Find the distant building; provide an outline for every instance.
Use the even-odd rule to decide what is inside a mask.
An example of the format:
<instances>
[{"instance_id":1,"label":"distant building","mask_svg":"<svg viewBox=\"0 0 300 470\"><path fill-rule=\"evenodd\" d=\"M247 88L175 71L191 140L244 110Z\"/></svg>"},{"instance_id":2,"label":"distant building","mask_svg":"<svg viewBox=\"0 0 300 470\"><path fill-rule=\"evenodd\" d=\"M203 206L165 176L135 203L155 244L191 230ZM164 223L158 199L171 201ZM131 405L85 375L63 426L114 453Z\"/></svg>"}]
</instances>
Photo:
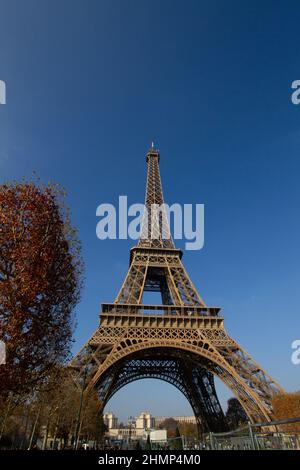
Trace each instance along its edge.
<instances>
[{"instance_id":1,"label":"distant building","mask_svg":"<svg viewBox=\"0 0 300 470\"><path fill-rule=\"evenodd\" d=\"M142 412L138 417L131 421L126 427L120 428L118 426L118 419L111 413L105 413L103 416L104 422L109 430L106 433L106 437L111 439L124 440L139 440L141 439L146 440L150 430L154 429L155 425L155 418L148 412Z\"/></svg>"},{"instance_id":2,"label":"distant building","mask_svg":"<svg viewBox=\"0 0 300 470\"><path fill-rule=\"evenodd\" d=\"M162 416L158 417L155 417L155 426L157 427L161 424L167 419L172 419L179 423L189 423L196 424L196 420L195 416Z\"/></svg>"},{"instance_id":3,"label":"distant building","mask_svg":"<svg viewBox=\"0 0 300 470\"><path fill-rule=\"evenodd\" d=\"M113 413L109 412L103 414L103 421L106 426L107 426L108 430L118 428L118 419Z\"/></svg>"},{"instance_id":4,"label":"distant building","mask_svg":"<svg viewBox=\"0 0 300 470\"><path fill-rule=\"evenodd\" d=\"M142 412L138 418L137 417L135 426L137 429L141 429L148 430L153 429L155 426L155 418L148 412Z\"/></svg>"},{"instance_id":5,"label":"distant building","mask_svg":"<svg viewBox=\"0 0 300 470\"><path fill-rule=\"evenodd\" d=\"M143 429L129 428L125 428L110 429L105 435L107 437L111 439L130 441L140 440L141 439L146 440L148 435L147 431Z\"/></svg>"},{"instance_id":6,"label":"distant building","mask_svg":"<svg viewBox=\"0 0 300 470\"><path fill-rule=\"evenodd\" d=\"M142 440L146 440L148 435L156 429L167 419L172 419L179 423L187 423L196 424L196 420L195 416L167 416L153 417L150 412L144 411L136 418L132 420L124 427L118 427L118 418L111 412L104 413L103 417L104 423L107 427L106 438L127 441ZM161 434L158 440L163 442L166 438ZM153 438L153 442L156 438L156 435L154 431Z\"/></svg>"}]
</instances>

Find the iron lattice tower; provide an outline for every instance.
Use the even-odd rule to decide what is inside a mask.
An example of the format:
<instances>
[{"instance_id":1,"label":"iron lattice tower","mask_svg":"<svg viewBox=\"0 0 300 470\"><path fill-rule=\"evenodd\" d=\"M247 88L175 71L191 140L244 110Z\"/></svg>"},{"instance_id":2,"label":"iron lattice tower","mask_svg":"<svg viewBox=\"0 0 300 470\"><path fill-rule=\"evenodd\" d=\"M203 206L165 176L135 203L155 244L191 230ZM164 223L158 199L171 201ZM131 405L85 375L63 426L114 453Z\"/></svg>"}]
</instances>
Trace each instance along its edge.
<instances>
[{"instance_id":1,"label":"iron lattice tower","mask_svg":"<svg viewBox=\"0 0 300 470\"><path fill-rule=\"evenodd\" d=\"M214 374L221 379L238 399L252 422L270 421L272 417L271 400L275 393L284 391L224 329L224 319L219 315L220 307L207 307L188 275L181 261L182 251L176 248L171 237L165 211L152 210L164 203L159 167L160 153L153 146L147 153L147 180L145 202L146 210L143 221L140 240L130 253L129 271L113 304L102 304L99 326L89 340L72 360L70 365L78 378L86 378L87 389L96 388L103 409L107 402L120 388L133 381L143 378L157 378L173 384L186 396L194 411L200 431L220 431L226 428L223 412L218 400L214 383ZM144 291L161 292L162 305L149 305L141 303Z\"/></svg>"}]
</instances>

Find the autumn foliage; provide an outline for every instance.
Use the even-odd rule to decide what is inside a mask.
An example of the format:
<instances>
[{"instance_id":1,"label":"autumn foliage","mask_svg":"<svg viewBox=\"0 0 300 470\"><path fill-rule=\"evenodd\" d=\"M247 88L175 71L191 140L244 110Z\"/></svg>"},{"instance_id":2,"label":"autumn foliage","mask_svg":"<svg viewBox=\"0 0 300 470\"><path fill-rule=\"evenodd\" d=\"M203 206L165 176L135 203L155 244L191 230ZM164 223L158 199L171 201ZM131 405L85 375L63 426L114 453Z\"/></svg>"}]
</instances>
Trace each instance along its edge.
<instances>
[{"instance_id":1,"label":"autumn foliage","mask_svg":"<svg viewBox=\"0 0 300 470\"><path fill-rule=\"evenodd\" d=\"M293 393L287 393L276 395L272 402L273 411L275 419L281 420L282 419L296 418L300 418L300 392L295 392ZM300 421L298 422L289 424L281 425L281 429L288 430L300 430Z\"/></svg>"},{"instance_id":2,"label":"autumn foliage","mask_svg":"<svg viewBox=\"0 0 300 470\"><path fill-rule=\"evenodd\" d=\"M63 194L51 185L44 187L31 182L5 184L0 187L0 337L7 345L7 364L0 366L0 393L3 397L9 393L22 393L32 389L34 385L44 377L52 366L63 361L68 356L73 326L72 311L79 299L81 286L82 261L80 255L80 246L74 230L70 226L68 214L63 205Z\"/></svg>"}]
</instances>

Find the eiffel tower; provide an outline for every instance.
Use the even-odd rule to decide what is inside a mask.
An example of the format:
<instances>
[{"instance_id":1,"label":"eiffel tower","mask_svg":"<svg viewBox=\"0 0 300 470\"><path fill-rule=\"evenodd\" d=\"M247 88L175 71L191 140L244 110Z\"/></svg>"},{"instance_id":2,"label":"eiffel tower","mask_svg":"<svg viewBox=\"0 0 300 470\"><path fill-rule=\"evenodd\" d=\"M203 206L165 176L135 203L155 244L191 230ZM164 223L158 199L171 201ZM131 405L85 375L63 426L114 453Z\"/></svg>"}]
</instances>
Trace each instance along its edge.
<instances>
[{"instance_id":1,"label":"eiffel tower","mask_svg":"<svg viewBox=\"0 0 300 470\"><path fill-rule=\"evenodd\" d=\"M122 286L114 302L102 304L99 327L77 355L72 360L70 365L77 375L77 379L84 381L87 392L93 388L97 390L102 410L113 395L128 383L145 378L156 378L171 383L185 395L195 414L199 432L209 431L218 432L226 429L226 421L215 390L214 376L219 377L229 388L242 405L251 422L271 421L272 417L271 401L274 394L283 390L225 330L223 318L218 307L209 307L203 301L188 275L181 261L182 251L176 248L172 239L165 211L154 211L154 207L160 207L164 202L159 166L160 155L153 145L147 153L147 178L145 202L146 209L142 224L141 235L137 245L131 249L129 268ZM144 291L161 292L162 305L142 304Z\"/></svg>"}]
</instances>

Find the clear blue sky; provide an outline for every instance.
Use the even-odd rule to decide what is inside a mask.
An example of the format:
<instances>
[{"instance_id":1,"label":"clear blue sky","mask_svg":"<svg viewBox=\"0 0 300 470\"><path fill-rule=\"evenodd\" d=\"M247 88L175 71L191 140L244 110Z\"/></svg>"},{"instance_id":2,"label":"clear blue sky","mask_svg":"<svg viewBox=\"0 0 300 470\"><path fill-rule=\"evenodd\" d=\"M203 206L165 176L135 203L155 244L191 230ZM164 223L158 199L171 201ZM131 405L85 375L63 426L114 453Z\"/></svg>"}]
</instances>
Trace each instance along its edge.
<instances>
[{"instance_id":1,"label":"clear blue sky","mask_svg":"<svg viewBox=\"0 0 300 470\"><path fill-rule=\"evenodd\" d=\"M86 281L81 303L76 310L78 325L75 335L74 353L88 339L97 326L100 303L113 301L128 267L130 241L99 241L96 237L96 207L103 202L116 203L119 195L128 195L129 203L143 202L146 170L145 153L153 138L161 150L161 168L166 202L205 203L205 245L202 251L185 253L183 261L206 303L222 306L227 330L288 390L300 389L300 367L291 364L291 341L300 338L299 292L300 270L299 256L300 224L299 214L300 130L300 106L293 105L290 98L292 81L300 78L300 10L298 1L245 1L106 0L90 1L0 0L0 79L7 83L7 104L0 107L0 181L31 175L34 169L45 182L55 179L66 188L74 225L78 226L86 267ZM190 414L189 406L177 390L159 381L142 381L123 388L108 405L123 418L147 408L155 414ZM222 403L232 394L220 387Z\"/></svg>"}]
</instances>

